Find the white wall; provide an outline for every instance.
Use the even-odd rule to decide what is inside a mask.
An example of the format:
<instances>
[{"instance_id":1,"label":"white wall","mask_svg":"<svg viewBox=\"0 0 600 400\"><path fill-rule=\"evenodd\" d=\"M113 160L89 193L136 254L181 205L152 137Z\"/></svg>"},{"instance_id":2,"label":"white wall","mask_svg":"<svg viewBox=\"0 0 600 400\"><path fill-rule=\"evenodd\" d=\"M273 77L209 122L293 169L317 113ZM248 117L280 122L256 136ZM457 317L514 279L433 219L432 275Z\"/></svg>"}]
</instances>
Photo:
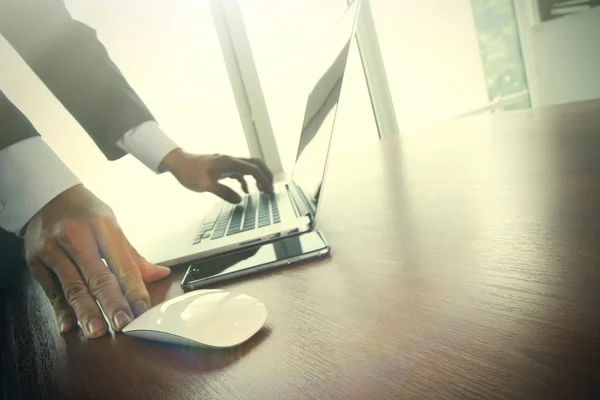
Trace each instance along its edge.
<instances>
[{"instance_id":1,"label":"white wall","mask_svg":"<svg viewBox=\"0 0 600 400\"><path fill-rule=\"evenodd\" d=\"M583 12L566 16L558 19L536 24L528 2L515 1L519 25L532 101L534 107L565 103L600 98L600 6Z\"/></svg>"}]
</instances>

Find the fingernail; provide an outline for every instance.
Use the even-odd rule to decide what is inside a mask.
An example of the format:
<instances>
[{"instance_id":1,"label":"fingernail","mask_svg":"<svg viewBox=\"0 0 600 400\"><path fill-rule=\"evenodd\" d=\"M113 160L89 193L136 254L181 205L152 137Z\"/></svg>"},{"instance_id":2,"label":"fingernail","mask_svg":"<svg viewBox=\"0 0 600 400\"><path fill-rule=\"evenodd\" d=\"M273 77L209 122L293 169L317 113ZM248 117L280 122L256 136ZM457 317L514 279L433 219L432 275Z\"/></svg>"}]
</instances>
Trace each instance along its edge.
<instances>
[{"instance_id":1,"label":"fingernail","mask_svg":"<svg viewBox=\"0 0 600 400\"><path fill-rule=\"evenodd\" d=\"M67 318L62 319L60 323L60 331L61 333L65 333L69 332L72 326L72 322L70 318L67 317Z\"/></svg>"},{"instance_id":2,"label":"fingernail","mask_svg":"<svg viewBox=\"0 0 600 400\"><path fill-rule=\"evenodd\" d=\"M135 302L133 305L133 307L135 314L139 316L140 315L147 311L149 308L145 301L140 300L140 301Z\"/></svg>"},{"instance_id":3,"label":"fingernail","mask_svg":"<svg viewBox=\"0 0 600 400\"><path fill-rule=\"evenodd\" d=\"M130 317L125 311L121 310L116 313L113 318L114 322L115 330L118 331L122 330L127 324L131 322L131 318Z\"/></svg>"},{"instance_id":4,"label":"fingernail","mask_svg":"<svg viewBox=\"0 0 600 400\"><path fill-rule=\"evenodd\" d=\"M104 329L104 324L99 318L95 317L88 322L88 329L90 336L96 336L96 334L100 332Z\"/></svg>"}]
</instances>

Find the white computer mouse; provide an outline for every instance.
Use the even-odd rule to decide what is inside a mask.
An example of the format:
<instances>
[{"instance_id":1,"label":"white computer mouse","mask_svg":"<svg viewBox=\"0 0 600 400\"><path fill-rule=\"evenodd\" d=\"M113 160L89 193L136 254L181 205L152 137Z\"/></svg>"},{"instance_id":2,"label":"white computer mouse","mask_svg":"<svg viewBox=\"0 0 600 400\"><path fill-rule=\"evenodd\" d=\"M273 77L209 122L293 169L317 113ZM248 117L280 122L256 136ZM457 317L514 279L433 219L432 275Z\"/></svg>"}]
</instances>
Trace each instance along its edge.
<instances>
[{"instance_id":1,"label":"white computer mouse","mask_svg":"<svg viewBox=\"0 0 600 400\"><path fill-rule=\"evenodd\" d=\"M228 348L236 346L248 340L262 328L266 321L268 312L266 306L258 300L248 295L217 290L197 290L182 295L157 305L135 319L124 328L122 332L129 335L146 339L185 345L219 348Z\"/></svg>"}]
</instances>

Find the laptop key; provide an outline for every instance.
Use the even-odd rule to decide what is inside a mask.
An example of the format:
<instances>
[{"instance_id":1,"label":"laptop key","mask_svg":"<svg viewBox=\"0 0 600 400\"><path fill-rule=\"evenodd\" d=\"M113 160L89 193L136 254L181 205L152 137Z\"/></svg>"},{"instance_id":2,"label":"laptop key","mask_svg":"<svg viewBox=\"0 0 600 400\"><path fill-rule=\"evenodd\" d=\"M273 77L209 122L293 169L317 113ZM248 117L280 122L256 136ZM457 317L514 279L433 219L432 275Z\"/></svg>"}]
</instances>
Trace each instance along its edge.
<instances>
[{"instance_id":1,"label":"laptop key","mask_svg":"<svg viewBox=\"0 0 600 400\"><path fill-rule=\"evenodd\" d=\"M242 219L244 210L243 206L237 205L239 206L236 206L233 212L232 218L229 229L239 229Z\"/></svg>"},{"instance_id":2,"label":"laptop key","mask_svg":"<svg viewBox=\"0 0 600 400\"><path fill-rule=\"evenodd\" d=\"M258 226L259 228L262 227L270 225L271 222L270 219L267 219L263 220L259 220Z\"/></svg>"},{"instance_id":3,"label":"laptop key","mask_svg":"<svg viewBox=\"0 0 600 400\"><path fill-rule=\"evenodd\" d=\"M211 237L211 240L216 240L214 239L222 238L225 234L225 228L221 229L219 229L214 231Z\"/></svg>"},{"instance_id":4,"label":"laptop key","mask_svg":"<svg viewBox=\"0 0 600 400\"><path fill-rule=\"evenodd\" d=\"M270 214L266 213L268 214L259 214L258 218L259 222L261 220L270 220Z\"/></svg>"},{"instance_id":5,"label":"laptop key","mask_svg":"<svg viewBox=\"0 0 600 400\"><path fill-rule=\"evenodd\" d=\"M209 226L209 228L212 228L217 220L223 208L219 206L215 206L205 217L203 221L203 225Z\"/></svg>"},{"instance_id":6,"label":"laptop key","mask_svg":"<svg viewBox=\"0 0 600 400\"><path fill-rule=\"evenodd\" d=\"M255 222L255 214L250 214L252 215L247 215L243 225L243 228L241 228L245 230L252 229L255 227L256 220Z\"/></svg>"},{"instance_id":7,"label":"laptop key","mask_svg":"<svg viewBox=\"0 0 600 400\"><path fill-rule=\"evenodd\" d=\"M236 234L241 232L240 228L237 228L232 230L233 229L228 230L227 234L226 235L228 236Z\"/></svg>"}]
</instances>

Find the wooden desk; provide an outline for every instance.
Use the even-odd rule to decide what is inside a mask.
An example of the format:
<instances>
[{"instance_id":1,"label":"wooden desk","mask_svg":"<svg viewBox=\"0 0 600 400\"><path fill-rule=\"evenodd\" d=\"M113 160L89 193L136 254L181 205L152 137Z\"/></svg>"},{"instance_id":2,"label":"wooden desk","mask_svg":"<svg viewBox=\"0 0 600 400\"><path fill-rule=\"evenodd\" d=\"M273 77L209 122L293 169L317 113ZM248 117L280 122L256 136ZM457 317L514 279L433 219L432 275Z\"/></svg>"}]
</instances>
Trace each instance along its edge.
<instances>
[{"instance_id":1,"label":"wooden desk","mask_svg":"<svg viewBox=\"0 0 600 400\"><path fill-rule=\"evenodd\" d=\"M318 223L334 247L332 260L278 272L223 287L251 294L265 301L270 311L267 328L249 342L232 351L195 350L141 341L121 335L88 342L76 333L61 337L41 291L25 279L21 289L6 294L12 318L20 395L29 399L48 395L68 398L161 399L241 398L246 399L519 398L586 398L600 395L600 101L562 107L457 120L424 131L377 143L331 162ZM167 281L150 286L155 303L179 294L180 270Z\"/></svg>"}]
</instances>

